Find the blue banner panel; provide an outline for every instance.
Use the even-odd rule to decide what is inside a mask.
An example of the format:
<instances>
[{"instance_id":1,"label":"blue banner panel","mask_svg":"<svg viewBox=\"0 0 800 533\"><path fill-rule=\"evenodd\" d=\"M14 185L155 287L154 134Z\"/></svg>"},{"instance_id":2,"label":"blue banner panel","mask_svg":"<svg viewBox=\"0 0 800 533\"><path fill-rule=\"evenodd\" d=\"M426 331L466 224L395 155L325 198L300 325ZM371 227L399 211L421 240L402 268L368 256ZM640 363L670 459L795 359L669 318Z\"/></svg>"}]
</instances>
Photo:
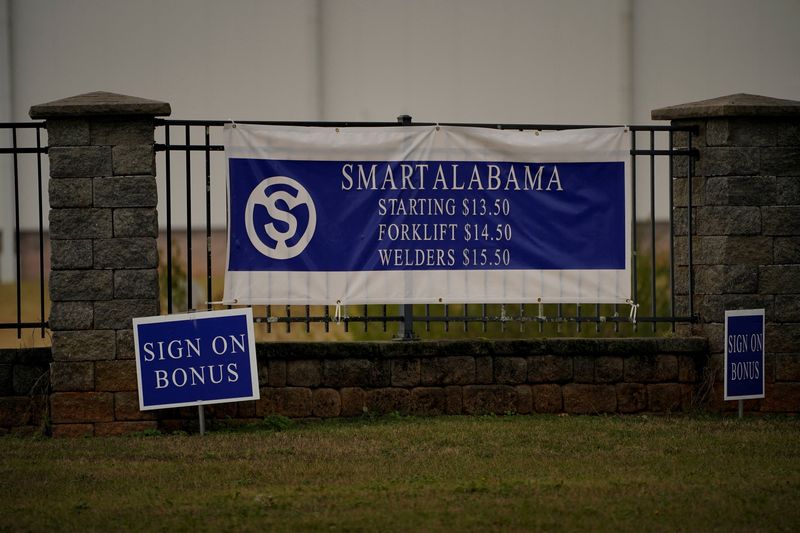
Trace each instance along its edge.
<instances>
[{"instance_id":1,"label":"blue banner panel","mask_svg":"<svg viewBox=\"0 0 800 533\"><path fill-rule=\"evenodd\" d=\"M626 268L626 212L625 167L622 161L548 163L485 161L370 161L290 160L229 158L229 271L337 272L411 270L621 270Z\"/></svg>"},{"instance_id":2,"label":"blue banner panel","mask_svg":"<svg viewBox=\"0 0 800 533\"><path fill-rule=\"evenodd\" d=\"M234 310L134 319L135 346L141 410L192 405L210 404L259 398L251 309Z\"/></svg>"},{"instance_id":3,"label":"blue banner panel","mask_svg":"<svg viewBox=\"0 0 800 533\"><path fill-rule=\"evenodd\" d=\"M725 383L724 400L730 400L760 398L764 398L764 309L760 310L736 311L727 311L725 317Z\"/></svg>"}]
</instances>

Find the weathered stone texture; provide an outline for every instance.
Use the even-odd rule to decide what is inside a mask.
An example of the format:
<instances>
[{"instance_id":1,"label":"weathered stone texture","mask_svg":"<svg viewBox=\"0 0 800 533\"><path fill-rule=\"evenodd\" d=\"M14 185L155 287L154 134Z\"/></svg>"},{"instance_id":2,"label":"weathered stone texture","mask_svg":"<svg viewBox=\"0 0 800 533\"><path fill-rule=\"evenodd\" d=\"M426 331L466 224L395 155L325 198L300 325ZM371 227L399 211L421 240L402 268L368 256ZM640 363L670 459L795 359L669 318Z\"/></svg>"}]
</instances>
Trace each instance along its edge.
<instances>
[{"instance_id":1,"label":"weathered stone texture","mask_svg":"<svg viewBox=\"0 0 800 533\"><path fill-rule=\"evenodd\" d=\"M113 233L112 214L111 209L83 208L70 208L68 209L55 209L50 211L49 218L50 236L51 240L72 239L88 239L111 238Z\"/></svg>"},{"instance_id":2,"label":"weathered stone texture","mask_svg":"<svg viewBox=\"0 0 800 533\"><path fill-rule=\"evenodd\" d=\"M773 148L764 148L761 152L760 170L764 175L786 176L795 177L800 176L800 148L794 147L777 147Z\"/></svg>"},{"instance_id":3,"label":"weathered stone texture","mask_svg":"<svg viewBox=\"0 0 800 533\"><path fill-rule=\"evenodd\" d=\"M708 147L702 150L702 157L697 163L698 173L707 176L743 176L757 174L759 170L760 150L756 148L742 147Z\"/></svg>"},{"instance_id":4,"label":"weathered stone texture","mask_svg":"<svg viewBox=\"0 0 800 533\"><path fill-rule=\"evenodd\" d=\"M800 206L773 206L762 208L764 231L764 235L790 236L797 237L800 233Z\"/></svg>"},{"instance_id":5,"label":"weathered stone texture","mask_svg":"<svg viewBox=\"0 0 800 533\"><path fill-rule=\"evenodd\" d=\"M779 237L774 239L774 264L793 264L800 263L800 237L795 237L781 238Z\"/></svg>"},{"instance_id":6,"label":"weathered stone texture","mask_svg":"<svg viewBox=\"0 0 800 533\"><path fill-rule=\"evenodd\" d=\"M90 361L114 359L116 350L116 336L113 330L85 330L81 331L53 331L52 360L69 362L82 361Z\"/></svg>"},{"instance_id":7,"label":"weathered stone texture","mask_svg":"<svg viewBox=\"0 0 800 533\"><path fill-rule=\"evenodd\" d=\"M113 277L111 271L88 270L80 270L70 271L65 270L51 272L50 281L50 296L52 301L74 301L107 300L113 298Z\"/></svg>"},{"instance_id":8,"label":"weathered stone texture","mask_svg":"<svg viewBox=\"0 0 800 533\"><path fill-rule=\"evenodd\" d=\"M116 270L114 273L114 297L120 299L157 299L159 296L159 283L157 270L153 269L141 269L137 270Z\"/></svg>"},{"instance_id":9,"label":"weathered stone texture","mask_svg":"<svg viewBox=\"0 0 800 533\"><path fill-rule=\"evenodd\" d=\"M94 435L94 424L88 423L81 424L60 424L52 426L52 436L55 438L72 438L89 437Z\"/></svg>"},{"instance_id":10,"label":"weathered stone texture","mask_svg":"<svg viewBox=\"0 0 800 533\"><path fill-rule=\"evenodd\" d=\"M134 359L135 355L134 346L134 339L132 329L116 330L116 359Z\"/></svg>"},{"instance_id":11,"label":"weathered stone texture","mask_svg":"<svg viewBox=\"0 0 800 533\"><path fill-rule=\"evenodd\" d=\"M641 382L645 383L652 382L676 381L678 376L678 370L677 357L673 355L661 355L657 356L644 356L626 357L624 360L624 380L630 382Z\"/></svg>"},{"instance_id":12,"label":"weathered stone texture","mask_svg":"<svg viewBox=\"0 0 800 533\"><path fill-rule=\"evenodd\" d=\"M775 176L725 176L707 178L704 199L704 204L710 206L765 206L774 205L777 199L777 182Z\"/></svg>"},{"instance_id":13,"label":"weathered stone texture","mask_svg":"<svg viewBox=\"0 0 800 533\"><path fill-rule=\"evenodd\" d=\"M739 235L759 235L762 229L761 216L761 211L759 207L745 206L711 206L709 207L698 207L695 211L697 220L695 228L697 235L722 235L726 236Z\"/></svg>"},{"instance_id":14,"label":"weathered stone texture","mask_svg":"<svg viewBox=\"0 0 800 533\"><path fill-rule=\"evenodd\" d=\"M775 372L775 380L780 381L789 381L800 382L800 350L796 354L779 354L776 357Z\"/></svg>"},{"instance_id":15,"label":"weathered stone texture","mask_svg":"<svg viewBox=\"0 0 800 533\"><path fill-rule=\"evenodd\" d=\"M527 363L525 358L521 357L497 357L494 361L494 365L495 383L502 384L518 384L525 383L527 378Z\"/></svg>"},{"instance_id":16,"label":"weathered stone texture","mask_svg":"<svg viewBox=\"0 0 800 533\"><path fill-rule=\"evenodd\" d=\"M112 176L111 147L101 146L61 147L54 145L49 148L48 152L50 167L50 177L55 178L90 177L107 176Z\"/></svg>"},{"instance_id":17,"label":"weathered stone texture","mask_svg":"<svg viewBox=\"0 0 800 533\"><path fill-rule=\"evenodd\" d=\"M158 310L159 304L157 300L149 299L118 299L120 300L101 301L95 302L95 328L100 330L107 329L131 329L132 325L132 318L139 317L153 316L158 314Z\"/></svg>"},{"instance_id":18,"label":"weathered stone texture","mask_svg":"<svg viewBox=\"0 0 800 533\"><path fill-rule=\"evenodd\" d=\"M158 222L157 211L152 208L119 208L113 210L113 233L114 237L145 237L158 238Z\"/></svg>"},{"instance_id":19,"label":"weathered stone texture","mask_svg":"<svg viewBox=\"0 0 800 533\"><path fill-rule=\"evenodd\" d=\"M363 415L366 402L366 396L363 389L355 387L345 387L340 390L341 408L341 415L347 417L354 417Z\"/></svg>"},{"instance_id":20,"label":"weathered stone texture","mask_svg":"<svg viewBox=\"0 0 800 533\"><path fill-rule=\"evenodd\" d=\"M762 410L768 412L795 413L800 409L800 383L775 383L770 391L768 391L762 403Z\"/></svg>"},{"instance_id":21,"label":"weathered stone texture","mask_svg":"<svg viewBox=\"0 0 800 533\"><path fill-rule=\"evenodd\" d=\"M91 144L90 139L90 128L88 120L79 118L66 118L64 119L54 119L48 120L46 126L48 137L48 143L51 147L80 146Z\"/></svg>"},{"instance_id":22,"label":"weathered stone texture","mask_svg":"<svg viewBox=\"0 0 800 533\"><path fill-rule=\"evenodd\" d=\"M424 385L460 385L471 384L475 382L476 367L474 357L454 356L452 357L445 357L427 358L421 361L421 383Z\"/></svg>"},{"instance_id":23,"label":"weathered stone texture","mask_svg":"<svg viewBox=\"0 0 800 533\"><path fill-rule=\"evenodd\" d=\"M571 380L573 376L573 361L571 357L563 356L544 355L540 356L533 356L528 358L528 380L531 383L554 382L565 382Z\"/></svg>"},{"instance_id":24,"label":"weathered stone texture","mask_svg":"<svg viewBox=\"0 0 800 533\"><path fill-rule=\"evenodd\" d=\"M93 180L93 199L95 207L122 208L154 208L157 204L157 190L155 178L151 175L141 176L101 177Z\"/></svg>"},{"instance_id":25,"label":"weathered stone texture","mask_svg":"<svg viewBox=\"0 0 800 533\"><path fill-rule=\"evenodd\" d=\"M92 302L78 302L54 301L51 306L51 310L48 323L51 330L73 330L92 329L94 318L94 307Z\"/></svg>"},{"instance_id":26,"label":"weathered stone texture","mask_svg":"<svg viewBox=\"0 0 800 533\"><path fill-rule=\"evenodd\" d=\"M516 414L530 414L533 410L533 393L530 385L518 385L514 387L517 395L516 408Z\"/></svg>"},{"instance_id":27,"label":"weathered stone texture","mask_svg":"<svg viewBox=\"0 0 800 533\"><path fill-rule=\"evenodd\" d=\"M338 417L341 412L341 402L339 392L333 389L318 389L313 391L312 396L312 412L313 416L324 418Z\"/></svg>"},{"instance_id":28,"label":"weathered stone texture","mask_svg":"<svg viewBox=\"0 0 800 533\"><path fill-rule=\"evenodd\" d=\"M409 390L402 388L382 388L370 390L366 392L365 403L368 411L373 413L382 414L397 412L404 414L409 412L411 407L411 396Z\"/></svg>"},{"instance_id":29,"label":"weathered stone texture","mask_svg":"<svg viewBox=\"0 0 800 533\"><path fill-rule=\"evenodd\" d=\"M296 361L288 361L286 368L286 381L288 386L314 387L318 386L322 380L322 371L321 362L317 360L298 360Z\"/></svg>"},{"instance_id":30,"label":"weathered stone texture","mask_svg":"<svg viewBox=\"0 0 800 533\"><path fill-rule=\"evenodd\" d=\"M800 265L770 265L759 268L759 289L761 293L772 294L800 294Z\"/></svg>"},{"instance_id":31,"label":"weathered stone texture","mask_svg":"<svg viewBox=\"0 0 800 533\"><path fill-rule=\"evenodd\" d=\"M301 418L310 416L312 411L312 394L310 389L299 387L285 387L281 388L262 388L261 395L264 402L259 402L257 409L257 416L261 417L272 414L276 414L289 417L296 417Z\"/></svg>"},{"instance_id":32,"label":"weathered stone texture","mask_svg":"<svg viewBox=\"0 0 800 533\"><path fill-rule=\"evenodd\" d=\"M617 408L620 413L634 413L644 411L647 407L647 386L642 384L634 383L618 383L615 387L617 398Z\"/></svg>"},{"instance_id":33,"label":"weathered stone texture","mask_svg":"<svg viewBox=\"0 0 800 533\"><path fill-rule=\"evenodd\" d=\"M595 369L595 381L598 383L611 383L621 381L623 376L623 359L620 357L615 357L601 356L596 359L594 363Z\"/></svg>"},{"instance_id":34,"label":"weathered stone texture","mask_svg":"<svg viewBox=\"0 0 800 533\"><path fill-rule=\"evenodd\" d=\"M95 240L93 248L94 260L93 264L96 269L155 269L158 265L158 251L155 239L147 237L138 237L136 238L122 238L100 239Z\"/></svg>"},{"instance_id":35,"label":"weathered stone texture","mask_svg":"<svg viewBox=\"0 0 800 533\"><path fill-rule=\"evenodd\" d=\"M59 424L66 423L103 422L114 420L114 407L113 394L108 392L56 392L51 395L51 416L53 423Z\"/></svg>"},{"instance_id":36,"label":"weathered stone texture","mask_svg":"<svg viewBox=\"0 0 800 533\"><path fill-rule=\"evenodd\" d=\"M463 407L463 395L462 388L458 386L445 386L446 402L446 414L461 414Z\"/></svg>"},{"instance_id":37,"label":"weathered stone texture","mask_svg":"<svg viewBox=\"0 0 800 533\"><path fill-rule=\"evenodd\" d=\"M90 391L94 390L94 364L91 362L52 362L50 369L50 380L52 391L57 392L82 391Z\"/></svg>"},{"instance_id":38,"label":"weathered stone texture","mask_svg":"<svg viewBox=\"0 0 800 533\"><path fill-rule=\"evenodd\" d=\"M595 381L594 372L595 358L590 356L575 356L573 359L573 380L578 383L591 383Z\"/></svg>"},{"instance_id":39,"label":"weathered stone texture","mask_svg":"<svg viewBox=\"0 0 800 533\"><path fill-rule=\"evenodd\" d=\"M447 412L447 395L445 389L440 387L418 387L411 390L410 406L412 414L426 416L443 414Z\"/></svg>"},{"instance_id":40,"label":"weathered stone texture","mask_svg":"<svg viewBox=\"0 0 800 533\"><path fill-rule=\"evenodd\" d=\"M758 267L754 265L702 265L695 268L695 292L701 294L719 294L723 292L732 293L755 293L758 289Z\"/></svg>"},{"instance_id":41,"label":"weathered stone texture","mask_svg":"<svg viewBox=\"0 0 800 533\"><path fill-rule=\"evenodd\" d=\"M334 388L363 386L374 387L389 387L391 380L391 361L383 359L354 359L332 360L328 359L323 362L323 385Z\"/></svg>"},{"instance_id":42,"label":"weathered stone texture","mask_svg":"<svg viewBox=\"0 0 800 533\"><path fill-rule=\"evenodd\" d=\"M647 384L648 406L649 410L653 412L669 413L681 410L682 403L681 396L682 391L680 385L675 383L662 383L658 384Z\"/></svg>"},{"instance_id":43,"label":"weathered stone texture","mask_svg":"<svg viewBox=\"0 0 800 533\"><path fill-rule=\"evenodd\" d=\"M391 385L397 387L412 387L417 386L420 382L420 359L415 359L398 358L391 361Z\"/></svg>"},{"instance_id":44,"label":"weathered stone texture","mask_svg":"<svg viewBox=\"0 0 800 533\"><path fill-rule=\"evenodd\" d=\"M133 175L146 174L155 175L155 160L153 146L152 144L124 145L117 145L112 148L113 168L113 174L117 176L124 175Z\"/></svg>"},{"instance_id":45,"label":"weathered stone texture","mask_svg":"<svg viewBox=\"0 0 800 533\"><path fill-rule=\"evenodd\" d=\"M488 356L475 357L476 373L476 384L490 384L494 382L494 377L493 358Z\"/></svg>"},{"instance_id":46,"label":"weathered stone texture","mask_svg":"<svg viewBox=\"0 0 800 533\"><path fill-rule=\"evenodd\" d=\"M796 205L800 204L800 176L793 176L789 177L776 177L777 202L778 205Z\"/></svg>"},{"instance_id":47,"label":"weathered stone texture","mask_svg":"<svg viewBox=\"0 0 800 533\"><path fill-rule=\"evenodd\" d=\"M564 411L573 414L593 414L614 412L617 408L616 391L613 385L568 384L566 384L563 388L563 393Z\"/></svg>"},{"instance_id":48,"label":"weathered stone texture","mask_svg":"<svg viewBox=\"0 0 800 533\"><path fill-rule=\"evenodd\" d=\"M114 409L115 419L122 421L145 420L154 420L158 417L156 411L139 411L139 403L138 392L134 391L114 392Z\"/></svg>"},{"instance_id":49,"label":"weathered stone texture","mask_svg":"<svg viewBox=\"0 0 800 533\"><path fill-rule=\"evenodd\" d=\"M92 249L92 240L50 240L51 252L51 270L59 270L82 269L91 268L93 260Z\"/></svg>"},{"instance_id":50,"label":"weathered stone texture","mask_svg":"<svg viewBox=\"0 0 800 533\"><path fill-rule=\"evenodd\" d=\"M741 146L760 147L775 146L777 142L777 124L773 122L768 122L755 118L726 118L709 120L706 135L707 146L728 146L732 147Z\"/></svg>"},{"instance_id":51,"label":"weathered stone texture","mask_svg":"<svg viewBox=\"0 0 800 533\"><path fill-rule=\"evenodd\" d=\"M269 377L268 385L271 387L282 387L286 386L287 380L287 369L285 361L275 360L270 360L267 365L268 369L268 379Z\"/></svg>"},{"instance_id":52,"label":"weathered stone texture","mask_svg":"<svg viewBox=\"0 0 800 533\"><path fill-rule=\"evenodd\" d=\"M129 118L122 120L115 118L108 119L94 119L89 124L89 133L90 143L94 145L139 145L152 143L154 138L154 124L152 118L143 118L139 119Z\"/></svg>"},{"instance_id":53,"label":"weathered stone texture","mask_svg":"<svg viewBox=\"0 0 800 533\"><path fill-rule=\"evenodd\" d=\"M121 421L119 422L102 422L95 424L94 433L95 436L116 436L127 435L144 431L157 429L158 425L156 421Z\"/></svg>"},{"instance_id":54,"label":"weathered stone texture","mask_svg":"<svg viewBox=\"0 0 800 533\"><path fill-rule=\"evenodd\" d=\"M99 361L95 362L95 390L116 392L127 391L134 391L138 389L136 369L136 364L134 360L111 360L109 361Z\"/></svg>"},{"instance_id":55,"label":"weathered stone texture","mask_svg":"<svg viewBox=\"0 0 800 533\"><path fill-rule=\"evenodd\" d=\"M68 179L51 179L48 183L48 195L51 208L73 208L92 207L93 195L91 178L70 178Z\"/></svg>"},{"instance_id":56,"label":"weathered stone texture","mask_svg":"<svg viewBox=\"0 0 800 533\"><path fill-rule=\"evenodd\" d=\"M514 387L506 385L471 385L462 387L463 397L463 409L464 413L473 415L478 414L499 414L512 413L517 411L517 393Z\"/></svg>"}]
</instances>

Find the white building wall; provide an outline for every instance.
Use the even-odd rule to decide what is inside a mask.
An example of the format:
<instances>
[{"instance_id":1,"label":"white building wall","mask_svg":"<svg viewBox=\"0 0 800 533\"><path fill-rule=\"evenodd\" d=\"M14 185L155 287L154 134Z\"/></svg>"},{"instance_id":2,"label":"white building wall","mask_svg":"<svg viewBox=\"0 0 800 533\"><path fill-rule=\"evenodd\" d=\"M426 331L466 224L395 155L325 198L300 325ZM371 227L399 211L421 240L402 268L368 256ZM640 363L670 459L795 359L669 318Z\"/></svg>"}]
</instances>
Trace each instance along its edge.
<instances>
[{"instance_id":1,"label":"white building wall","mask_svg":"<svg viewBox=\"0 0 800 533\"><path fill-rule=\"evenodd\" d=\"M393 120L401 113L426 121L600 123L647 123L653 108L743 91L800 100L800 34L795 27L800 17L800 2L793 0L303 0L1 0L11 14L11 57L0 84L0 120L24 120L31 105L90 91L105 90L171 102L174 118L319 120ZM10 111L3 111L2 90L7 84L15 96ZM23 227L36 227L35 209L23 211ZM214 222L224 225L224 204L214 207ZM176 219L181 220L179 190L175 199ZM666 205L659 205L657 217L666 216ZM22 201L34 202L30 189Z\"/></svg>"}]
</instances>

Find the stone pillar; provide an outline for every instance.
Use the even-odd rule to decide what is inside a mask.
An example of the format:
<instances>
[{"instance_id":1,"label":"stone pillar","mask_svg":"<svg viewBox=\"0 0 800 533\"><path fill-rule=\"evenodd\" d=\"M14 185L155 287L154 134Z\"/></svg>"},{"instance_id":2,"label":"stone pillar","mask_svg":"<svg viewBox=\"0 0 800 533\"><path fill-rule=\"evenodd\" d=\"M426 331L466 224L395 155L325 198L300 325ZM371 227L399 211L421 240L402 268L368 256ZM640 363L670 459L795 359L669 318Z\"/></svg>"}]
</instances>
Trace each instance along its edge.
<instances>
[{"instance_id":1,"label":"stone pillar","mask_svg":"<svg viewBox=\"0 0 800 533\"><path fill-rule=\"evenodd\" d=\"M698 320L690 329L709 338L712 369L716 370L713 405L722 408L724 310L764 308L766 325L766 399L749 402L748 409L777 412L797 411L800 406L800 102L743 94L738 94L654 110L651 118L658 120L671 120L674 126L695 126L697 134L692 136L692 147L699 150L692 177L692 237L693 311ZM686 158L676 158L673 181L676 261L676 313L688 314L688 180ZM676 147L686 147L687 135L676 135ZM728 408L735 408L735 402L729 402Z\"/></svg>"},{"instance_id":2,"label":"stone pillar","mask_svg":"<svg viewBox=\"0 0 800 533\"><path fill-rule=\"evenodd\" d=\"M51 258L50 295L52 303L49 324L52 334L52 350L50 414L54 436L97 435L136 431L156 426L151 415L138 412L137 390L131 318L159 313L158 258L157 243L158 230L154 148L154 116L170 115L170 106L166 103L109 93L95 92L35 106L30 109L30 118L47 120L50 169L49 183Z\"/></svg>"}]
</instances>

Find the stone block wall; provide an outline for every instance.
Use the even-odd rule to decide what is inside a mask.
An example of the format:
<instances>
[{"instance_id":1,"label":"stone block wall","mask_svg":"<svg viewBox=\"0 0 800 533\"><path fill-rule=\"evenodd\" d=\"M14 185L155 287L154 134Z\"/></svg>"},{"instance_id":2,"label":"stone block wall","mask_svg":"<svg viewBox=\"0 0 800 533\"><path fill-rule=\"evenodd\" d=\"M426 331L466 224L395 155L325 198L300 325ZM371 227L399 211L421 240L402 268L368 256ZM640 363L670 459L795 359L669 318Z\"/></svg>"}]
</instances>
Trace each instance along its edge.
<instances>
[{"instance_id":1,"label":"stone block wall","mask_svg":"<svg viewBox=\"0 0 800 533\"><path fill-rule=\"evenodd\" d=\"M692 310L698 323L683 328L682 333L700 335L709 339L711 358L710 368L715 378L714 407L718 409L735 408L736 402L723 403L724 314L726 310L763 308L765 312L766 399L746 402L747 410L800 411L800 103L752 95L738 94L710 100L653 110L653 118L671 120L674 125L693 127L692 145L699 153L691 177ZM686 158L675 158L673 189L674 201L677 313L689 315L689 178ZM689 139L686 134L676 135L676 147L687 147Z\"/></svg>"},{"instance_id":2,"label":"stone block wall","mask_svg":"<svg viewBox=\"0 0 800 533\"><path fill-rule=\"evenodd\" d=\"M687 412L703 405L703 366L707 359L707 341L702 338L666 338L658 339L561 339L506 341L377 342L297 343L263 343L257 345L261 400L205 407L208 417L250 421L273 415L301 418L355 417L371 414L456 415L555 413L584 414L615 413L666 413ZM182 428L198 417L195 407L157 411L160 427L167 430Z\"/></svg>"},{"instance_id":3,"label":"stone block wall","mask_svg":"<svg viewBox=\"0 0 800 533\"><path fill-rule=\"evenodd\" d=\"M117 394L136 389L136 381L131 318L159 313L157 193L155 173L154 116L169 114L169 104L108 93L91 93L32 107L30 117L47 119L48 134L51 261L50 283L52 346L50 417L53 435L95 435L127 432L155 427L153 421L130 421L129 404Z\"/></svg>"}]
</instances>

